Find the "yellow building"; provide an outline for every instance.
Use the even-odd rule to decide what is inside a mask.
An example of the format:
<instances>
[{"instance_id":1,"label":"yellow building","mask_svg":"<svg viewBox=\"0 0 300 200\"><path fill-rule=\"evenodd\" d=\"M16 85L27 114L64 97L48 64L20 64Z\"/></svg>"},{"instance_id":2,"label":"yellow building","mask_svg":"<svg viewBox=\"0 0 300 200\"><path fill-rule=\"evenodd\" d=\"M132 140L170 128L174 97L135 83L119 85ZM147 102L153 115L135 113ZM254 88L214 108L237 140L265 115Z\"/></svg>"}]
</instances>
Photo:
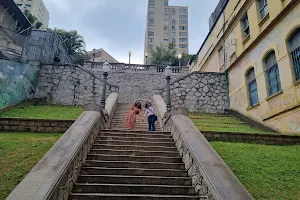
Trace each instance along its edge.
<instances>
[{"instance_id":1,"label":"yellow building","mask_svg":"<svg viewBox=\"0 0 300 200\"><path fill-rule=\"evenodd\" d=\"M215 18L208 35L197 54L196 58L191 65L191 71L205 71L222 72L226 71L228 73L229 85L230 108L239 112L272 128L284 133L300 133L300 0L226 0L219 12L214 12Z\"/></svg>"}]
</instances>

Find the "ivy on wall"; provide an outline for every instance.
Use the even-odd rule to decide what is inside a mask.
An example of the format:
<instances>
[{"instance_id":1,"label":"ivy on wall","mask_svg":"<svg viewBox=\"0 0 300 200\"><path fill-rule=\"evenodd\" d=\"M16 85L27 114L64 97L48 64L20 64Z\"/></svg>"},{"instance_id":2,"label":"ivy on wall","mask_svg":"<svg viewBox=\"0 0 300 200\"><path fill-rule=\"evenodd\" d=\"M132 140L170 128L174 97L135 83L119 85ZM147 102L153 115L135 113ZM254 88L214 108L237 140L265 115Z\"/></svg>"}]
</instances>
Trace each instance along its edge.
<instances>
[{"instance_id":1,"label":"ivy on wall","mask_svg":"<svg viewBox=\"0 0 300 200\"><path fill-rule=\"evenodd\" d=\"M38 77L39 71L39 67L28 64L24 64L12 61L4 60L0 60L0 108L6 107L23 101L31 97L34 91L37 84Z\"/></svg>"}]
</instances>

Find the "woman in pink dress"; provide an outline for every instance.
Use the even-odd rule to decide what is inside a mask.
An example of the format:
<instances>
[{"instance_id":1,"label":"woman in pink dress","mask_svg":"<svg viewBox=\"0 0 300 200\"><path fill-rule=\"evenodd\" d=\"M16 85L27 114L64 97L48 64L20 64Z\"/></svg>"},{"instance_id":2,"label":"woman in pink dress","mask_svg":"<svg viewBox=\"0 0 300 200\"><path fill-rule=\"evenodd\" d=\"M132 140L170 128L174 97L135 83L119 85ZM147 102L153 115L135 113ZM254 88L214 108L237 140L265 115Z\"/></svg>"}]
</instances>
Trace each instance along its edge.
<instances>
[{"instance_id":1,"label":"woman in pink dress","mask_svg":"<svg viewBox=\"0 0 300 200\"><path fill-rule=\"evenodd\" d=\"M135 102L135 104L131 107L127 116L126 122L125 123L125 127L127 127L127 128L132 130L135 129L136 121L136 115L141 113L141 108L142 110L141 103L139 102Z\"/></svg>"}]
</instances>

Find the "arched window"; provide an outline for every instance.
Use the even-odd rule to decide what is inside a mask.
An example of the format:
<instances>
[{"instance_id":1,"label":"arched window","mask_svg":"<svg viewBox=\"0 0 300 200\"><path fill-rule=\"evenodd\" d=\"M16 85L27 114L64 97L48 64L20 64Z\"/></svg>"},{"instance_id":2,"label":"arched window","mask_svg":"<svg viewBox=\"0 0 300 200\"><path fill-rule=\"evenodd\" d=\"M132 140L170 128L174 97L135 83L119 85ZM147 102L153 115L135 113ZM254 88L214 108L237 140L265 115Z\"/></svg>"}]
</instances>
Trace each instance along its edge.
<instances>
[{"instance_id":1,"label":"arched window","mask_svg":"<svg viewBox=\"0 0 300 200\"><path fill-rule=\"evenodd\" d=\"M258 98L257 83L255 77L255 75L254 68L251 68L247 74L246 76L247 80L248 89L249 97L249 101L251 106L257 104L258 102Z\"/></svg>"},{"instance_id":2,"label":"arched window","mask_svg":"<svg viewBox=\"0 0 300 200\"><path fill-rule=\"evenodd\" d=\"M299 80L300 80L300 27L291 37L289 41L290 51L293 64L294 74L295 72L295 77L296 81Z\"/></svg>"},{"instance_id":3,"label":"arched window","mask_svg":"<svg viewBox=\"0 0 300 200\"><path fill-rule=\"evenodd\" d=\"M264 59L265 71L267 81L268 95L270 96L280 91L281 90L281 86L279 72L277 63L275 53L273 50L272 52L268 54L268 56Z\"/></svg>"}]
</instances>

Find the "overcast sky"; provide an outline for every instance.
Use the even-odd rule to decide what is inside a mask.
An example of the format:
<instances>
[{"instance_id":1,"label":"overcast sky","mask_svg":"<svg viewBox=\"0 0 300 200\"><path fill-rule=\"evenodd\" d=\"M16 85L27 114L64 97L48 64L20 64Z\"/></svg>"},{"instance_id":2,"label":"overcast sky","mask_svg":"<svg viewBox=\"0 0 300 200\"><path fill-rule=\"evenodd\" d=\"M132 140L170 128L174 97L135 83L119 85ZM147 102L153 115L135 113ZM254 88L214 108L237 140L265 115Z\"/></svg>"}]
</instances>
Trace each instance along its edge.
<instances>
[{"instance_id":1,"label":"overcast sky","mask_svg":"<svg viewBox=\"0 0 300 200\"><path fill-rule=\"evenodd\" d=\"M44 0L50 15L50 19L49 28L61 28L67 30L77 30L84 38L86 42L86 49L91 50L94 48L103 48L120 62L128 62L128 51L132 50L132 63L138 64L143 62L144 41L146 24L147 4L148 0ZM218 0L169 0L169 5L188 6L189 12L189 53L193 54L198 51L208 32L208 20L210 15L216 7Z\"/></svg>"}]
</instances>

